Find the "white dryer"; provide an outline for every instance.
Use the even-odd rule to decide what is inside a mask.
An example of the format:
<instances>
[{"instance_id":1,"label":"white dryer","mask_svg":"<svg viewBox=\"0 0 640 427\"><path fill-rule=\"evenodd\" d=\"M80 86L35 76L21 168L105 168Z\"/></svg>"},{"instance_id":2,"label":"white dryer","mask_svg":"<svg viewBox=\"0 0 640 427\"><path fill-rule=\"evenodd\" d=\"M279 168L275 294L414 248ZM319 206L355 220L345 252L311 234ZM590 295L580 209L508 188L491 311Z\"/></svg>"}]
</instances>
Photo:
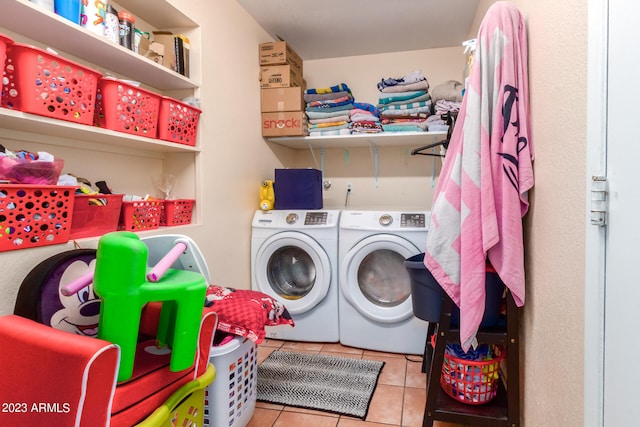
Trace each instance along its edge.
<instances>
[{"instance_id":1,"label":"white dryer","mask_svg":"<svg viewBox=\"0 0 640 427\"><path fill-rule=\"evenodd\" d=\"M339 297L340 341L343 345L379 351L410 354L423 354L427 331L428 323L413 316L410 276L404 264L405 260L425 250L430 213L425 211L342 211L339 227Z\"/></svg>"},{"instance_id":2,"label":"white dryer","mask_svg":"<svg viewBox=\"0 0 640 427\"><path fill-rule=\"evenodd\" d=\"M252 221L251 266L252 289L268 294L284 304L294 320L295 324L293 328L287 325L267 327L267 337L277 339L316 342L339 342L338 303L338 226L340 210L273 210L256 212Z\"/></svg>"}]
</instances>

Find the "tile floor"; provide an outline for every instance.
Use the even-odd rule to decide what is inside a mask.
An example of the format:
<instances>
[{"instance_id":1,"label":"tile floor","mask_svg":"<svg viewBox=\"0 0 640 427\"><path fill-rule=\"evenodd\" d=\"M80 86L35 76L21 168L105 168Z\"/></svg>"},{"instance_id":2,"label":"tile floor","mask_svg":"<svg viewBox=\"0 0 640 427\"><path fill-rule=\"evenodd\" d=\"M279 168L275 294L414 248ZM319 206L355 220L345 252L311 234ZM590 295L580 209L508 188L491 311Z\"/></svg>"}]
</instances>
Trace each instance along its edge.
<instances>
[{"instance_id":1,"label":"tile floor","mask_svg":"<svg viewBox=\"0 0 640 427\"><path fill-rule=\"evenodd\" d=\"M319 427L421 427L426 396L426 374L421 372L422 356L387 353L365 350L344 346L338 343L309 343L272 340L265 340L258 348L258 363L262 362L270 353L276 349L328 354L356 358L363 358L371 360L381 360L386 362L378 381L367 416L365 420L318 411L258 402L253 416L247 427L292 427L296 426ZM458 427L449 423L435 422L433 427Z\"/></svg>"}]
</instances>

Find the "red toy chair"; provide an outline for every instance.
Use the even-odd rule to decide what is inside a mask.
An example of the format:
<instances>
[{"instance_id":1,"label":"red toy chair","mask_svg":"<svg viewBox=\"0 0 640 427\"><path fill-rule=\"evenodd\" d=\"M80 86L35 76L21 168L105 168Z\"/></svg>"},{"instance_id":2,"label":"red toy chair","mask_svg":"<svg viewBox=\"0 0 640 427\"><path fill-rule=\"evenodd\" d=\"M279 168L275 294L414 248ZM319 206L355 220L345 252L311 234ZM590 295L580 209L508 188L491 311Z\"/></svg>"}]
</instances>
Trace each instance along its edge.
<instances>
[{"instance_id":1,"label":"red toy chair","mask_svg":"<svg viewBox=\"0 0 640 427\"><path fill-rule=\"evenodd\" d=\"M212 340L217 324L217 315L208 309L204 309L200 320L197 349L193 365L178 372L172 372L169 367L171 355L164 347L156 347L156 338L161 309L161 303L149 303L142 309L140 330L132 376L127 381L117 382L120 359L120 349L110 342L93 337L97 330L96 298L90 286L71 296L62 295L61 289L75 277L90 270L95 262L95 250L75 250L60 254L47 260L32 270L21 286L16 304L15 315L0 316L0 400L4 406L0 414L0 425L39 425L67 427L72 426L86 427L105 426L117 427L146 426L197 425L201 425L204 388L215 378L215 370L208 362ZM77 309L69 310L75 300ZM44 303L48 300L58 300L54 303Z\"/></svg>"}]
</instances>

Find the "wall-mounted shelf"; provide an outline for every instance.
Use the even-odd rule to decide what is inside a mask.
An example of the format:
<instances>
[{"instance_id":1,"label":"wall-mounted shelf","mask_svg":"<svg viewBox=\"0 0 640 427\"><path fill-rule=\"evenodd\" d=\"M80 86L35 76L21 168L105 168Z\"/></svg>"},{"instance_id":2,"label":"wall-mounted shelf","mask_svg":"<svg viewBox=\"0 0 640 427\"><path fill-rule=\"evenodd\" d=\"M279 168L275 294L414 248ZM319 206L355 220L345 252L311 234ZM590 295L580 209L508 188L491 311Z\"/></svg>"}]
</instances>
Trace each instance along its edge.
<instances>
[{"instance_id":1,"label":"wall-mounted shelf","mask_svg":"<svg viewBox=\"0 0 640 427\"><path fill-rule=\"evenodd\" d=\"M389 147L393 146L406 147L418 147L430 142L435 142L446 138L448 132L383 132L376 134L357 134L334 136L316 136L294 137L275 137L267 138L268 141L291 148L297 149L320 148L336 148L375 147Z\"/></svg>"},{"instance_id":2,"label":"wall-mounted shelf","mask_svg":"<svg viewBox=\"0 0 640 427\"><path fill-rule=\"evenodd\" d=\"M159 90L192 89L199 87L198 83L152 61L91 32L53 13L47 11L27 0L12 0L3 3L0 15L0 26L34 40L38 40L53 48L75 56L101 67L126 76L130 79L141 81ZM121 0L120 3L133 13L145 17L145 21L159 28L175 27L196 28L196 24L165 0L157 0L152 2L141 0Z\"/></svg>"},{"instance_id":3,"label":"wall-mounted shelf","mask_svg":"<svg viewBox=\"0 0 640 427\"><path fill-rule=\"evenodd\" d=\"M33 142L37 142L45 139L48 144L73 147L91 148L100 151L117 152L121 153L125 150L161 153L199 152L199 148L110 130L21 112L0 107L0 126L3 138Z\"/></svg>"},{"instance_id":4,"label":"wall-mounted shelf","mask_svg":"<svg viewBox=\"0 0 640 427\"><path fill-rule=\"evenodd\" d=\"M130 194L147 194L156 190L149 177L170 174L176 177L173 191L182 197L201 200L201 144L196 142L196 147L22 112L0 107L0 143L12 150L46 151L65 160L64 172L76 173L91 179L106 179L120 192ZM120 46L27 0L8 0L3 2L0 14L0 32L9 35L17 42L52 48L63 57L79 62L106 75L114 75L129 80L134 80L162 95L180 97L199 95L199 83L134 52ZM164 29L183 34L195 41L191 45L191 76L202 76L199 58L200 26L182 10L178 1L168 0L114 0L116 9L130 11L146 31ZM202 223L201 203L196 203L192 224Z\"/></svg>"}]
</instances>

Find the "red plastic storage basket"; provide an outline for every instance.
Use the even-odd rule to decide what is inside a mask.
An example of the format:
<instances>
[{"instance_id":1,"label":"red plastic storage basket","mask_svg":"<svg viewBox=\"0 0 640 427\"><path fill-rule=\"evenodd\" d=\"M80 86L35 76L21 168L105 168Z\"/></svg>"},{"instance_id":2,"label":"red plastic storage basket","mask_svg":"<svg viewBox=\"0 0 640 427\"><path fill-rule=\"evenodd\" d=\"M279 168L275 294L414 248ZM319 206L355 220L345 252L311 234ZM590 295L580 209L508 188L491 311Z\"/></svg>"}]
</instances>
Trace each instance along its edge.
<instances>
[{"instance_id":1,"label":"red plastic storage basket","mask_svg":"<svg viewBox=\"0 0 640 427\"><path fill-rule=\"evenodd\" d=\"M472 361L459 358L446 354L444 356L440 381L441 386L448 395L460 402L473 405L478 405L487 403L495 397L499 386L499 366L501 361L504 357L504 351L500 348L499 355L489 360L481 361Z\"/></svg>"},{"instance_id":2,"label":"red plastic storage basket","mask_svg":"<svg viewBox=\"0 0 640 427\"><path fill-rule=\"evenodd\" d=\"M12 44L13 40L9 37L1 33L0 34L0 75L1 77L4 72L4 68L6 59L6 53L8 45Z\"/></svg>"},{"instance_id":3,"label":"red plastic storage basket","mask_svg":"<svg viewBox=\"0 0 640 427\"><path fill-rule=\"evenodd\" d=\"M93 123L94 112L98 80L102 77L99 72L38 48L16 43L8 46L7 57L3 82L2 106L8 108L43 116L89 125Z\"/></svg>"},{"instance_id":4,"label":"red plastic storage basket","mask_svg":"<svg viewBox=\"0 0 640 427\"><path fill-rule=\"evenodd\" d=\"M158 115L161 96L152 92L121 81L110 78L102 78L98 86L94 125L116 131L152 138L157 138L157 131Z\"/></svg>"},{"instance_id":5,"label":"red plastic storage basket","mask_svg":"<svg viewBox=\"0 0 640 427\"><path fill-rule=\"evenodd\" d=\"M189 199L177 199L175 200L165 200L161 214L160 221L160 226L169 226L190 224L192 219L192 213L195 200Z\"/></svg>"},{"instance_id":6,"label":"red plastic storage basket","mask_svg":"<svg viewBox=\"0 0 640 427\"><path fill-rule=\"evenodd\" d=\"M71 186L37 185L0 185L0 251L5 251L64 243L69 241L73 211L75 187Z\"/></svg>"},{"instance_id":7,"label":"red plastic storage basket","mask_svg":"<svg viewBox=\"0 0 640 427\"><path fill-rule=\"evenodd\" d=\"M100 236L106 233L117 230L119 221L123 195L121 194L97 194L93 195L76 195L73 212L70 238L74 239L88 237Z\"/></svg>"},{"instance_id":8,"label":"red plastic storage basket","mask_svg":"<svg viewBox=\"0 0 640 427\"><path fill-rule=\"evenodd\" d=\"M154 201L123 201L119 219L118 230L137 231L149 229L155 229L159 227L161 211L163 206L163 200L156 200Z\"/></svg>"},{"instance_id":9,"label":"red plastic storage basket","mask_svg":"<svg viewBox=\"0 0 640 427\"><path fill-rule=\"evenodd\" d=\"M169 97L163 97L161 102L158 123L158 138L162 140L178 143L195 147L197 134L199 118L201 110L190 105Z\"/></svg>"}]
</instances>

